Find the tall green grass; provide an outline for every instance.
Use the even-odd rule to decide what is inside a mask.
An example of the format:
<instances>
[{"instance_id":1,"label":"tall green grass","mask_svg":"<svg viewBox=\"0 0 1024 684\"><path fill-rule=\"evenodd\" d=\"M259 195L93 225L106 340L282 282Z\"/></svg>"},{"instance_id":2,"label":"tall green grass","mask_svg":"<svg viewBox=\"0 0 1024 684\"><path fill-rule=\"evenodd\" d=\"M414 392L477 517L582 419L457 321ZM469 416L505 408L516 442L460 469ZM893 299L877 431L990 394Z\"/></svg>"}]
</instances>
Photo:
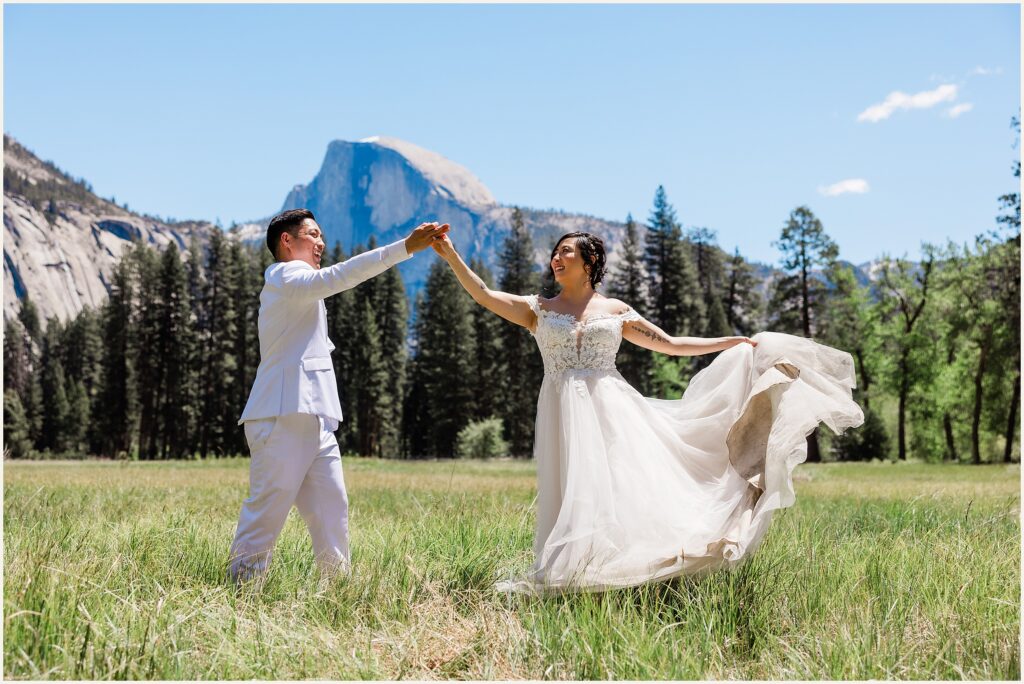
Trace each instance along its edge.
<instances>
[{"instance_id":1,"label":"tall green grass","mask_svg":"<svg viewBox=\"0 0 1024 684\"><path fill-rule=\"evenodd\" d=\"M247 484L247 460L179 463L4 462L4 675L9 678L60 679L536 678L597 679L791 678L1020 679L1020 468L887 464L832 464L800 467L796 506L778 513L760 551L738 570L614 592L545 598L499 595L490 589L495 578L526 569L531 561L534 484L532 464L515 462L410 462L345 459L350 501L354 574L324 582L316 571L304 526L296 513L289 518L265 583L237 589L226 580L226 556Z\"/></svg>"}]
</instances>

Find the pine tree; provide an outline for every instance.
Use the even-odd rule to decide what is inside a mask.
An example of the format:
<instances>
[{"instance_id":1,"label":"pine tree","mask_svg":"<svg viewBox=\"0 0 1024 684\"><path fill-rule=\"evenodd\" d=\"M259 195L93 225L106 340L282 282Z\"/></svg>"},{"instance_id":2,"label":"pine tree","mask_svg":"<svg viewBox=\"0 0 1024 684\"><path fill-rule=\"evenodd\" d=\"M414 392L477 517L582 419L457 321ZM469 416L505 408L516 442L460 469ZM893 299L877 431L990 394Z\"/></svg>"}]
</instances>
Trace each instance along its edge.
<instances>
[{"instance_id":1,"label":"pine tree","mask_svg":"<svg viewBox=\"0 0 1024 684\"><path fill-rule=\"evenodd\" d=\"M662 327L668 306L666 291L662 284L661 270L668 259L671 247L673 229L678 227L674 209L668 202L663 186L659 185L656 191L653 211L648 221L645 244L645 263L649 280L648 288L650 307L649 318L656 324ZM675 334L675 331L668 330L669 334Z\"/></svg>"},{"instance_id":2,"label":"pine tree","mask_svg":"<svg viewBox=\"0 0 1024 684\"><path fill-rule=\"evenodd\" d=\"M237 362L234 355L237 333L237 321L238 293L233 286L231 256L226 239L219 231L214 231L211 236L207 260L204 305L207 324L202 345L203 355L202 419L200 423L200 452L204 457L211 453L223 455L233 452L238 416L234 411L235 370Z\"/></svg>"},{"instance_id":3,"label":"pine tree","mask_svg":"<svg viewBox=\"0 0 1024 684\"><path fill-rule=\"evenodd\" d=\"M627 217L621 256L617 266L612 273L608 287L608 293L610 297L619 299L643 316L648 315L647 287L643 253L635 221L630 213ZM616 365L623 376L633 387L643 394L649 394L653 357L650 351L628 342L623 342L617 355Z\"/></svg>"},{"instance_id":4,"label":"pine tree","mask_svg":"<svg viewBox=\"0 0 1024 684\"><path fill-rule=\"evenodd\" d=\"M385 421L394 413L393 399L389 394L387 370L383 356L381 334L378 316L374 303L374 291L364 288L365 283L356 288L353 311L353 317L360 334L354 339L351 357L353 363L352 372L355 391L354 411L359 428L356 445L359 454L381 457L381 444Z\"/></svg>"},{"instance_id":5,"label":"pine tree","mask_svg":"<svg viewBox=\"0 0 1024 684\"><path fill-rule=\"evenodd\" d=\"M814 318L825 295L825 286L811 277L811 270L816 266L828 266L838 257L838 248L825 232L821 223L807 206L800 206L792 212L777 241L772 243L782 252L782 268L790 276L781 280L773 298L773 310L776 314L781 327L792 324L795 308L799 307L800 332L807 338L812 337ZM816 429L808 438L808 462L817 462L821 460Z\"/></svg>"},{"instance_id":6,"label":"pine tree","mask_svg":"<svg viewBox=\"0 0 1024 684\"><path fill-rule=\"evenodd\" d=\"M18 397L25 396L32 368L32 361L30 353L30 342L26 331L17 318L4 320L3 357L3 378L5 394L9 391L13 391ZM23 406L19 407L23 411Z\"/></svg>"},{"instance_id":7,"label":"pine tree","mask_svg":"<svg viewBox=\"0 0 1024 684\"><path fill-rule=\"evenodd\" d=\"M182 429L186 437L186 449L189 454L195 454L199 449L204 395L203 390L204 383L203 378L205 358L204 350L208 334L208 322L206 314L204 297L206 289L205 258L199 242L193 237L189 245L188 255L185 266L188 297L189 324L192 329L192 347L189 352L187 371L188 384L183 385L181 399L184 410L185 424Z\"/></svg>"},{"instance_id":8,"label":"pine tree","mask_svg":"<svg viewBox=\"0 0 1024 684\"><path fill-rule=\"evenodd\" d=\"M90 409L85 413L91 415L91 407L97 400L102 384L102 372L103 342L100 318L95 310L85 307L67 326L61 345L63 353L62 359L68 378L81 383L86 403ZM89 420L88 439L90 453L97 453L99 448L99 437L96 433L93 421Z\"/></svg>"},{"instance_id":9,"label":"pine tree","mask_svg":"<svg viewBox=\"0 0 1024 684\"><path fill-rule=\"evenodd\" d=\"M414 456L450 457L454 455L457 436L473 414L472 356L466 350L467 342L472 339L469 309L470 301L447 264L436 258L431 266L424 290L425 294L418 306L416 325L416 354L412 363L412 384L408 415L410 452Z\"/></svg>"},{"instance_id":10,"label":"pine tree","mask_svg":"<svg viewBox=\"0 0 1024 684\"><path fill-rule=\"evenodd\" d=\"M687 235L706 307L707 316L705 328L702 332L703 336L712 337L732 335L723 307L720 294L723 288L724 268L720 251L716 243L716 232L705 227L690 228Z\"/></svg>"},{"instance_id":11,"label":"pine tree","mask_svg":"<svg viewBox=\"0 0 1024 684\"><path fill-rule=\"evenodd\" d=\"M501 337L505 360L509 369L516 369L508 378L504 400L504 411L502 416L511 453L520 456L528 456L532 453L533 435L537 397L543 373L542 361L532 336L525 328L506 322L502 326ZM498 289L513 294L524 295L538 293L540 282L533 259L533 246L531 237L525 228L522 213L518 208L513 208L511 232L504 242L499 257L499 266L502 273Z\"/></svg>"},{"instance_id":12,"label":"pine tree","mask_svg":"<svg viewBox=\"0 0 1024 684\"><path fill-rule=\"evenodd\" d=\"M620 299L642 315L646 315L648 309L647 292L644 269L644 258L636 223L630 213L626 220L624 238L622 244L622 255L615 270L611 274L608 288L609 296Z\"/></svg>"},{"instance_id":13,"label":"pine tree","mask_svg":"<svg viewBox=\"0 0 1024 684\"><path fill-rule=\"evenodd\" d=\"M384 413L390 412L390 402L387 396L380 397L385 405L381 407L381 402L373 403L372 394L385 392L386 381L381 350L380 335L375 303L377 286L376 279L370 279L354 288L330 299L348 296L348 311L344 319L340 342L345 348L334 352L338 360L344 359L344 369L348 385L346 389L349 412L347 448L362 455L376 455L380 440L380 430ZM353 250L353 256L377 247L375 238L371 235L367 248L357 244Z\"/></svg>"},{"instance_id":14,"label":"pine tree","mask_svg":"<svg viewBox=\"0 0 1024 684\"><path fill-rule=\"evenodd\" d=\"M726 265L726 286L723 295L723 306L727 322L732 334L748 336L754 333L763 308L763 298L757 288L757 281L753 267L743 259L737 247Z\"/></svg>"},{"instance_id":15,"label":"pine tree","mask_svg":"<svg viewBox=\"0 0 1024 684\"><path fill-rule=\"evenodd\" d=\"M389 405L383 415L383 421L380 432L380 455L392 457L397 456L401 450L401 431L403 403L407 380L407 334L408 302L400 272L397 268L390 268L380 276L376 294L375 308L378 315L382 357Z\"/></svg>"},{"instance_id":16,"label":"pine tree","mask_svg":"<svg viewBox=\"0 0 1024 684\"><path fill-rule=\"evenodd\" d=\"M188 401L191 387L196 383L191 365L195 343L189 306L188 276L175 244L171 243L161 256L159 276L159 339L158 348L161 355L162 375L158 405L160 432L157 454L159 458L181 458L190 453L190 446L188 438L189 414Z\"/></svg>"},{"instance_id":17,"label":"pine tree","mask_svg":"<svg viewBox=\"0 0 1024 684\"><path fill-rule=\"evenodd\" d=\"M352 290L351 306L345 342L348 346L345 361L349 383L350 413L354 419L349 427L352 431L350 447L362 456L382 456L382 434L386 420L395 413L394 401L389 392L387 369L384 361L380 314L377 309L378 295L381 285L379 278L372 278L360 284ZM366 250L376 249L376 239L371 235ZM364 249L358 244L353 254L361 253Z\"/></svg>"},{"instance_id":18,"label":"pine tree","mask_svg":"<svg viewBox=\"0 0 1024 684\"><path fill-rule=\"evenodd\" d=\"M27 293L21 300L18 316L18 319L24 328L30 341L37 346L42 343L42 331L37 309Z\"/></svg>"},{"instance_id":19,"label":"pine tree","mask_svg":"<svg viewBox=\"0 0 1024 684\"><path fill-rule=\"evenodd\" d=\"M416 293L412 311L411 324L413 332L410 348L410 357L408 365L408 381L403 399L402 450L402 457L421 457L427 453L427 444L429 440L426 434L429 424L429 413L425 395L426 389L424 385L425 375L422 361L418 361L419 351L420 320L426 307L425 289L421 289Z\"/></svg>"},{"instance_id":20,"label":"pine tree","mask_svg":"<svg viewBox=\"0 0 1024 684\"><path fill-rule=\"evenodd\" d=\"M888 436L880 417L871 407L872 391L876 384L879 349L879 336L869 289L858 285L853 269L848 265L835 261L826 270L826 276L832 287L818 320L818 336L823 343L848 352L854 357L857 385L853 392L854 399L864 409L865 425L833 439L832 450L838 460L866 460L874 458L887 459Z\"/></svg>"},{"instance_id":21,"label":"pine tree","mask_svg":"<svg viewBox=\"0 0 1024 684\"><path fill-rule=\"evenodd\" d=\"M43 431L42 427L44 407L41 373L34 371L29 377L25 391L21 398L28 424L29 436L36 451L41 450L43 439ZM41 369L40 360L37 356L34 362L33 369Z\"/></svg>"},{"instance_id":22,"label":"pine tree","mask_svg":"<svg viewBox=\"0 0 1024 684\"><path fill-rule=\"evenodd\" d=\"M133 425L136 409L133 349L135 331L132 316L132 303L134 292L130 260L123 256L113 270L109 295L102 312L104 346L101 397L100 404L104 409L96 413L94 420L100 427L99 433L102 437L101 453L113 456L132 451Z\"/></svg>"},{"instance_id":23,"label":"pine tree","mask_svg":"<svg viewBox=\"0 0 1024 684\"><path fill-rule=\"evenodd\" d=\"M43 407L40 371L40 358L42 339L42 330L37 309L27 293L21 300L17 318L25 333L25 344L29 373L21 398L29 426L30 436L36 449L41 448Z\"/></svg>"},{"instance_id":24,"label":"pine tree","mask_svg":"<svg viewBox=\"0 0 1024 684\"><path fill-rule=\"evenodd\" d=\"M650 319L670 335L699 335L706 326L706 308L701 295L696 270L682 241L682 231L673 207L669 204L663 187L659 186L656 192L653 210L648 221L645 260L649 281L648 287L651 306Z\"/></svg>"},{"instance_id":25,"label":"pine tree","mask_svg":"<svg viewBox=\"0 0 1024 684\"><path fill-rule=\"evenodd\" d=\"M56 352L64 369L66 392L69 410L66 429L66 450L77 454L98 453L96 430L92 419L92 407L101 383L100 366L102 355L102 343L96 315L91 309L85 308L62 328L58 336Z\"/></svg>"},{"instance_id":26,"label":"pine tree","mask_svg":"<svg viewBox=\"0 0 1024 684\"><path fill-rule=\"evenodd\" d=\"M795 299L799 310L801 334L809 339L814 333L814 320L818 313L819 304L827 295L827 289L825 285L812 277L811 270L817 266L827 267L838 258L838 247L825 232L821 223L806 205L794 209L782 231L779 240L772 243L782 252L781 268L795 279L785 282L787 301Z\"/></svg>"},{"instance_id":27,"label":"pine tree","mask_svg":"<svg viewBox=\"0 0 1024 684\"><path fill-rule=\"evenodd\" d=\"M69 450L70 444L69 424L70 410L67 393L68 384L60 357L59 340L61 332L61 323L54 317L48 320L46 331L44 335L41 362L42 373L41 380L43 402L42 423L42 449L58 453L63 453Z\"/></svg>"},{"instance_id":28,"label":"pine tree","mask_svg":"<svg viewBox=\"0 0 1024 684\"><path fill-rule=\"evenodd\" d=\"M469 309L472 337L472 367L469 377L477 379L473 384L473 416L476 421L502 415L502 398L505 393L509 377L509 370L502 347L502 339L503 327L501 319L485 308L472 302ZM494 286L493 276L482 260L475 258L470 261L470 267L483 281L490 288Z\"/></svg>"},{"instance_id":29,"label":"pine tree","mask_svg":"<svg viewBox=\"0 0 1024 684\"><path fill-rule=\"evenodd\" d=\"M355 318L354 304L355 290L350 289L325 299L325 304L329 337L336 347L332 355L343 417L336 435L341 450L345 452L357 450L358 425L355 401L357 394L354 384L355 342L358 337L358 322ZM336 242L328 257L332 264L342 263L347 258L339 242Z\"/></svg>"},{"instance_id":30,"label":"pine tree","mask_svg":"<svg viewBox=\"0 0 1024 684\"><path fill-rule=\"evenodd\" d=\"M768 325L771 330L790 334L801 335L804 328L804 321L802 313L801 284L799 275L787 274L780 274L771 286L770 299L768 304L769 318Z\"/></svg>"},{"instance_id":31,"label":"pine tree","mask_svg":"<svg viewBox=\"0 0 1024 684\"><path fill-rule=\"evenodd\" d=\"M162 356L164 342L160 333L161 303L159 289L159 263L157 253L143 243L136 243L130 253L137 276L137 319L136 392L139 408L138 438L140 459L151 460L157 457L160 430L159 417L160 409L159 404L165 372Z\"/></svg>"},{"instance_id":32,"label":"pine tree","mask_svg":"<svg viewBox=\"0 0 1024 684\"><path fill-rule=\"evenodd\" d=\"M65 450L77 455L86 455L89 451L89 427L91 420L91 406L84 383L79 379L66 378L68 410L66 422L65 443Z\"/></svg>"},{"instance_id":33,"label":"pine tree","mask_svg":"<svg viewBox=\"0 0 1024 684\"><path fill-rule=\"evenodd\" d=\"M255 262L255 253L235 238L230 240L229 255L230 268L228 276L232 289L237 292L235 336L232 352L235 362L232 397L230 413L239 417L244 409L255 378L259 360L258 322L259 296L262 285L262 273ZM243 430L234 429L227 432L225 439L226 450L230 453L244 453L248 450Z\"/></svg>"},{"instance_id":34,"label":"pine tree","mask_svg":"<svg viewBox=\"0 0 1024 684\"><path fill-rule=\"evenodd\" d=\"M18 394L13 389L5 389L3 410L4 448L4 458L27 458L32 456L34 450L30 432L29 420Z\"/></svg>"},{"instance_id":35,"label":"pine tree","mask_svg":"<svg viewBox=\"0 0 1024 684\"><path fill-rule=\"evenodd\" d=\"M726 318L720 295L724 271L720 251L716 244L716 232L705 227L695 227L687 230L687 238L705 308L704 326L700 333L703 337L720 337L732 334ZM699 370L710 365L717 354L708 354L695 357L692 362L693 369Z\"/></svg>"},{"instance_id":36,"label":"pine tree","mask_svg":"<svg viewBox=\"0 0 1024 684\"><path fill-rule=\"evenodd\" d=\"M548 299L552 299L558 295L561 291L561 285L555 280L553 271L548 264L542 271L539 293L541 297Z\"/></svg>"}]
</instances>

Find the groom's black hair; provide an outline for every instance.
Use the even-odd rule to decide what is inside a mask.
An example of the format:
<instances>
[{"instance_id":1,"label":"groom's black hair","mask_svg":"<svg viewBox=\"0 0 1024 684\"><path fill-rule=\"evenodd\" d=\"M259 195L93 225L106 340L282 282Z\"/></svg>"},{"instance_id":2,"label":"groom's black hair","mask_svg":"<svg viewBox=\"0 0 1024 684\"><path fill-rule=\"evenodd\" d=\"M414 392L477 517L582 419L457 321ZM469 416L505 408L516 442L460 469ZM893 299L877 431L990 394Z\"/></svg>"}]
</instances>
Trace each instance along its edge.
<instances>
[{"instance_id":1,"label":"groom's black hair","mask_svg":"<svg viewBox=\"0 0 1024 684\"><path fill-rule=\"evenodd\" d=\"M313 213L307 209L303 208L284 211L271 219L267 231L266 243L275 260L278 258L277 251L281 236L285 231L297 238L298 230L303 221L307 219L315 220Z\"/></svg>"},{"instance_id":2,"label":"groom's black hair","mask_svg":"<svg viewBox=\"0 0 1024 684\"><path fill-rule=\"evenodd\" d=\"M589 277L592 288L596 290L598 285L603 279L606 272L606 256L603 241L600 237L586 232L572 232L562 236L556 241L551 253L552 258L555 254L560 243L569 238L575 238L575 244L584 260L584 268ZM549 260L549 269L551 268Z\"/></svg>"}]
</instances>

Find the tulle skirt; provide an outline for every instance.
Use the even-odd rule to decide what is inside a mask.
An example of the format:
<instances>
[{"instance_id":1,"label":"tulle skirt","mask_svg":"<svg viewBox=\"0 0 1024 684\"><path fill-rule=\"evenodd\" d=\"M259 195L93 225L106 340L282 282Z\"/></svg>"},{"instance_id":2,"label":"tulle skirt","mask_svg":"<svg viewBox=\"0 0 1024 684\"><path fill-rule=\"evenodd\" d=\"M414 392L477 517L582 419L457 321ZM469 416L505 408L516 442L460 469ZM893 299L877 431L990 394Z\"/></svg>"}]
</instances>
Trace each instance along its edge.
<instances>
[{"instance_id":1,"label":"tulle skirt","mask_svg":"<svg viewBox=\"0 0 1024 684\"><path fill-rule=\"evenodd\" d=\"M570 590L595 591L634 585L737 565L757 548L768 528L773 511L794 504L793 469L806 459L806 437L822 422L837 434L863 423L863 412L851 398L856 379L851 355L798 336L762 332L753 338L759 346L741 344L725 351L692 378L681 400L645 399L614 370L578 370L546 375L539 393L534 454L537 466L538 496L534 564L528 576L498 583L497 590L548 593Z\"/></svg>"}]
</instances>

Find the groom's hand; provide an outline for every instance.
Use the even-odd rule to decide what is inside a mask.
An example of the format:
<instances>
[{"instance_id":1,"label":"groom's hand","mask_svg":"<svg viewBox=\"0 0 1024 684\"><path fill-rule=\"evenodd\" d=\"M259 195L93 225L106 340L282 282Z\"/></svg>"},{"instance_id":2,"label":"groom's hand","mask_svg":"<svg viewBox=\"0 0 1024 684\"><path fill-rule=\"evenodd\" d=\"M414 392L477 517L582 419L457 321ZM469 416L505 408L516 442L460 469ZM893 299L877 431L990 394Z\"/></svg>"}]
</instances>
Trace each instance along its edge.
<instances>
[{"instance_id":1,"label":"groom's hand","mask_svg":"<svg viewBox=\"0 0 1024 684\"><path fill-rule=\"evenodd\" d=\"M439 237L447 233L450 228L449 224L440 225L436 222L422 223L416 228L412 232L405 240L406 249L408 254L413 254L430 246L435 238Z\"/></svg>"}]
</instances>

